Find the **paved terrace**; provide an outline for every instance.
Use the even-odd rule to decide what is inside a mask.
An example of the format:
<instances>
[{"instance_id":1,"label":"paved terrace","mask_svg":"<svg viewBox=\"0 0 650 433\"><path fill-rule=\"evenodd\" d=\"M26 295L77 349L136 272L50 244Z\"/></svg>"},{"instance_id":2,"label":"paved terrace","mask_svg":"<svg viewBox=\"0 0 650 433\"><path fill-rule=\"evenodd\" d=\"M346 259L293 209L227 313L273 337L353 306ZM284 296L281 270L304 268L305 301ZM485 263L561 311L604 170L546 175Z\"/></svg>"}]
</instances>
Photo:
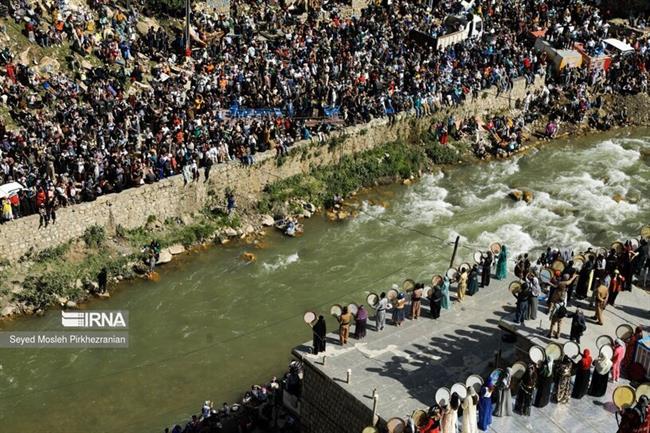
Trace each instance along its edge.
<instances>
[{"instance_id":1,"label":"paved terrace","mask_svg":"<svg viewBox=\"0 0 650 433\"><path fill-rule=\"evenodd\" d=\"M536 344L546 345L550 340L546 337L550 324L541 301L537 321L529 321L524 327L513 324L515 299L506 288L512 277L504 281L492 280L490 287L481 289L475 297L466 297L463 303L454 302L450 311L443 310L440 319L434 321L429 315L428 306L423 305L424 317L416 321L407 319L402 327L388 326L381 332L375 332L374 321L370 320L367 338L360 341L352 339L346 347L339 346L337 334L329 334L325 365L322 354L315 356L308 353L311 342L295 349L294 354L322 372L367 406L372 408L372 393L375 388L379 396L377 415L385 420L395 416L404 417L417 409L425 409L433 404L435 391L442 386L448 387L457 382L463 382L471 374L481 374L484 378L494 367L495 355L501 348L504 361L498 366L505 367L528 355L514 349L514 344L503 343L500 338L504 332L512 331ZM495 419L489 431L498 433L541 432L553 433L580 432L611 433L617 429L611 395L614 385L610 383L608 393L602 398L587 396L580 400L573 400L567 405L550 404L544 409L532 408L532 417L515 416ZM635 287L633 291L619 294L617 308L608 307L605 313L605 326L599 326L590 320L580 347L596 350L596 337L603 334L613 335L617 326L623 323L649 325L650 294ZM554 340L562 344L567 341L570 328L570 319L565 319L560 340ZM351 383L346 383L347 369L351 369ZM333 329L335 321L331 317L328 321L329 328ZM586 318L592 316L592 311L585 309ZM452 301L455 301L455 287L452 287Z\"/></svg>"}]
</instances>

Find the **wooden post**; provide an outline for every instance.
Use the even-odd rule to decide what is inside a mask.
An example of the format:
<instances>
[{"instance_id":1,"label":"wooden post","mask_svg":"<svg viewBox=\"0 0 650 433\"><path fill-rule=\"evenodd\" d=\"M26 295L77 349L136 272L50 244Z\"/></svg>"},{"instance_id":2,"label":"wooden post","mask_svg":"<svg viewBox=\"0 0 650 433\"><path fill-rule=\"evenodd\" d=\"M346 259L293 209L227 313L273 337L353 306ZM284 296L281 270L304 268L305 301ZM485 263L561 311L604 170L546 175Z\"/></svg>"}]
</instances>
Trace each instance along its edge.
<instances>
[{"instance_id":1,"label":"wooden post","mask_svg":"<svg viewBox=\"0 0 650 433\"><path fill-rule=\"evenodd\" d=\"M456 254L459 243L460 236L457 236L455 242L454 248L449 267L452 268L454 264Z\"/></svg>"},{"instance_id":2,"label":"wooden post","mask_svg":"<svg viewBox=\"0 0 650 433\"><path fill-rule=\"evenodd\" d=\"M372 417L372 425L374 426L377 424L378 420L377 412L378 402L378 394L376 388L373 391L372 396L373 400Z\"/></svg>"}]
</instances>

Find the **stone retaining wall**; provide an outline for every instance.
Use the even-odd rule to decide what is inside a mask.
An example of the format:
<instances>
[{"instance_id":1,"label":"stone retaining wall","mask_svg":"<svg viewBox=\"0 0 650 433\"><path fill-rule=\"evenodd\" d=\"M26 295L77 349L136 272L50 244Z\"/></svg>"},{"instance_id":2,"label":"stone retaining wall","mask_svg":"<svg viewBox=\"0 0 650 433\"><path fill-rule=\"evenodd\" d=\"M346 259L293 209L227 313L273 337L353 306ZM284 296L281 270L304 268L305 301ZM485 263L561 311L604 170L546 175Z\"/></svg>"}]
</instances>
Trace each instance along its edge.
<instances>
[{"instance_id":1,"label":"stone retaining wall","mask_svg":"<svg viewBox=\"0 0 650 433\"><path fill-rule=\"evenodd\" d=\"M430 120L426 118L416 119L412 116L401 114L393 125L388 125L387 119L376 119L367 124L347 128L339 133L343 138L342 142L331 149L327 144L319 146L306 141L298 143L293 147L292 153L279 167L272 151L257 155L255 165L246 168L238 163L222 164L213 167L208 182L203 183L203 174L200 182L185 185L180 175L155 183L100 197L96 201L58 209L56 224L39 229L39 215L33 215L0 225L0 238L3 244L0 259L16 260L30 250L39 251L81 236L88 227L96 224L112 228L120 225L128 229L143 226L150 215L155 215L159 220L193 213L203 208L214 193L222 198L226 187L233 188L240 202L255 201L266 185L280 179L307 172L315 167L336 163L342 156L357 153L397 139L407 140L411 135L429 127ZM543 77L537 77L536 82L527 88L524 79L516 80L511 92L499 96L494 88L482 91L474 101L470 99L462 106L454 110L455 115L466 116L498 111L515 107L517 100L524 99L526 92L541 88L544 83Z\"/></svg>"},{"instance_id":2,"label":"stone retaining wall","mask_svg":"<svg viewBox=\"0 0 650 433\"><path fill-rule=\"evenodd\" d=\"M309 363L304 363L304 372L300 415L301 429L303 433L359 433L366 427L372 425L373 414L371 409L346 391L333 380L312 367ZM380 420L378 426L386 425L384 421Z\"/></svg>"}]
</instances>

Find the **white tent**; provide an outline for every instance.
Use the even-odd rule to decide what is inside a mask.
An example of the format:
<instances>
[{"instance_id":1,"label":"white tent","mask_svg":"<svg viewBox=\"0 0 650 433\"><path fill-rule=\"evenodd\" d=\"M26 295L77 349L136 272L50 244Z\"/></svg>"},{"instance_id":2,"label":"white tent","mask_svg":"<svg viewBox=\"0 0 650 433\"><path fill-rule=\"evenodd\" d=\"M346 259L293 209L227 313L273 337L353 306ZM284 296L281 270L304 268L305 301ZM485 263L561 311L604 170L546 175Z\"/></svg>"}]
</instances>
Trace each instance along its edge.
<instances>
[{"instance_id":1,"label":"white tent","mask_svg":"<svg viewBox=\"0 0 650 433\"><path fill-rule=\"evenodd\" d=\"M608 51L611 51L613 47L615 52L623 54L629 52L634 52L635 48L626 43L620 40L613 38L608 39L604 39L603 41L606 45Z\"/></svg>"},{"instance_id":2,"label":"white tent","mask_svg":"<svg viewBox=\"0 0 650 433\"><path fill-rule=\"evenodd\" d=\"M0 186L0 198L9 197L15 194L16 194L23 189L25 189L23 185L17 182L12 182Z\"/></svg>"}]
</instances>

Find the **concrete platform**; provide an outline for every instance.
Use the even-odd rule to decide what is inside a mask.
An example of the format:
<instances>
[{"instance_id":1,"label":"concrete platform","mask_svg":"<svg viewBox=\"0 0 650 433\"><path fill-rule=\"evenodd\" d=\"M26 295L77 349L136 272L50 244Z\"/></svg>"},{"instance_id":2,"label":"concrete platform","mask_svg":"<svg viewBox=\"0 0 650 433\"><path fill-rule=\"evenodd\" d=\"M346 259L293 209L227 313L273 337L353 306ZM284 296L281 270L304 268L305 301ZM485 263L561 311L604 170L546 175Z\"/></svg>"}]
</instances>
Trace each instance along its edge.
<instances>
[{"instance_id":1,"label":"concrete platform","mask_svg":"<svg viewBox=\"0 0 650 433\"><path fill-rule=\"evenodd\" d=\"M568 308L569 312L572 313L579 309L583 310L587 323L587 329L581 339L581 349L588 348L592 354L599 353L596 344L596 339L602 335L608 335L616 339L615 331L618 326L624 324L639 325L647 327L650 323L650 295L644 290L634 287L633 292L622 292L617 298L616 306L607 306L605 312L604 326L599 325L593 320L594 310L589 305L588 300L573 300ZM550 327L550 322L545 303L541 302L536 321L528 321L523 325L514 324L514 313L501 318L499 325L502 329L514 332L518 335L527 339L530 343L545 346L552 341L562 344L569 340L571 318L564 319L561 326L561 335L559 339L547 338ZM514 308L515 303L512 301L507 304Z\"/></svg>"},{"instance_id":2,"label":"concrete platform","mask_svg":"<svg viewBox=\"0 0 650 433\"><path fill-rule=\"evenodd\" d=\"M545 305L541 302L537 321L520 326L509 321L514 317L515 299L506 288L513 277L502 281L492 280L490 287L481 289L475 297L466 297L462 303L454 302L451 310L442 312L440 319L434 320L430 317L428 306L423 305L424 317L417 320L406 320L402 328L390 325L381 332L375 332L374 321L370 319L367 337L360 341L352 339L346 347L339 346L337 334L329 334L324 365L322 353L316 356L309 354L309 343L294 350L294 354L311 367L330 379L368 408L372 408L374 389L379 393L377 415L385 421L393 417L405 417L417 409L425 409L434 403L434 394L439 387L448 387L457 382L463 382L471 374L479 374L485 377L495 366L497 352L502 354L501 368L509 366L516 359L527 358L527 353L515 350L515 345L501 342L503 333L514 332L518 337L545 346L549 341L545 336L550 325L545 313ZM529 431L560 432L587 431L609 433L616 430L615 409L611 403L611 392L601 399L588 397L563 405L552 404L541 410L534 408L532 417L495 418L490 431L501 433ZM612 335L619 324L624 323L649 325L648 310L650 306L650 295L636 288L632 293L625 292L618 296L618 307L606 309L604 327L589 323L583 339L583 347L595 348L595 339L602 334ZM563 343L568 340L570 320L563 324L561 339L552 341ZM336 327L334 319L328 318L329 329ZM351 382L346 384L347 369L351 369ZM589 317L594 314L585 307L585 315ZM452 301L456 293L453 287Z\"/></svg>"}]
</instances>

